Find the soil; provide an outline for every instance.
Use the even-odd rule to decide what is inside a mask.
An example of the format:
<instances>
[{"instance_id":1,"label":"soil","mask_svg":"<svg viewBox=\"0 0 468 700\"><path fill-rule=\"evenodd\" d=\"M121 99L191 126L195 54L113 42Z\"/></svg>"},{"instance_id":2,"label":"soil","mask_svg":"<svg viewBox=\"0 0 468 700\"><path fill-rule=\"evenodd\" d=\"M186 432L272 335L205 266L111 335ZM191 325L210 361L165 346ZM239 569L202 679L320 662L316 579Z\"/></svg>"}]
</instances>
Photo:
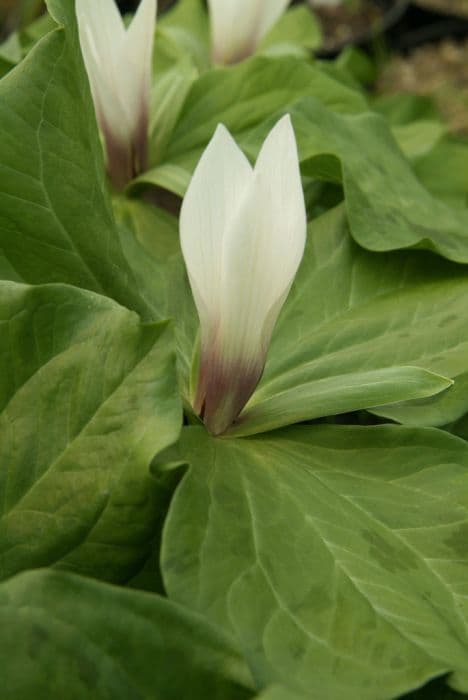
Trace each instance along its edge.
<instances>
[{"instance_id":1,"label":"soil","mask_svg":"<svg viewBox=\"0 0 468 700\"><path fill-rule=\"evenodd\" d=\"M332 52L349 43L356 41L374 29L378 29L383 17L383 9L372 0L356 0L336 5L320 5L313 1L309 3L318 18L322 27L324 39L322 50L326 52Z\"/></svg>"},{"instance_id":2,"label":"soil","mask_svg":"<svg viewBox=\"0 0 468 700\"><path fill-rule=\"evenodd\" d=\"M422 45L404 57L395 56L382 71L376 87L379 94L410 93L428 96L434 99L441 113L447 120L452 131L461 134L468 134L468 39L458 42L452 39L446 39L435 44Z\"/></svg>"},{"instance_id":3,"label":"soil","mask_svg":"<svg viewBox=\"0 0 468 700\"><path fill-rule=\"evenodd\" d=\"M468 18L468 0L413 0L415 4L430 10L434 10L441 13L451 15L459 16Z\"/></svg>"}]
</instances>

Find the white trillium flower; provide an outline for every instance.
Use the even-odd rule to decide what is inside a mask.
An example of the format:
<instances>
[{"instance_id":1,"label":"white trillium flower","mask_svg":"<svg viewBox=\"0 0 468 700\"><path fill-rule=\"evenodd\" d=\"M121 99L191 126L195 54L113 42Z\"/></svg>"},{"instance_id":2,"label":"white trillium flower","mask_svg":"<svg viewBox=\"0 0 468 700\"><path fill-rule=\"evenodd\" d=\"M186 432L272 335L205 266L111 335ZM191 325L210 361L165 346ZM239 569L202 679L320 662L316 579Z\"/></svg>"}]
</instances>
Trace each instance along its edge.
<instances>
[{"instance_id":1,"label":"white trillium flower","mask_svg":"<svg viewBox=\"0 0 468 700\"><path fill-rule=\"evenodd\" d=\"M142 0L130 25L127 30L114 0L76 0L76 9L81 47L89 79L98 121L105 140L108 172L115 186L121 188L147 167L148 138L152 61L157 5L157 0Z\"/></svg>"},{"instance_id":2,"label":"white trillium flower","mask_svg":"<svg viewBox=\"0 0 468 700\"><path fill-rule=\"evenodd\" d=\"M210 12L213 50L213 59L216 63L229 64L237 62L254 53L262 39L272 27L289 5L290 0L207 0Z\"/></svg>"},{"instance_id":3,"label":"white trillium flower","mask_svg":"<svg viewBox=\"0 0 468 700\"><path fill-rule=\"evenodd\" d=\"M197 391L193 403L195 412L202 417L208 429L214 434L224 433L238 416L255 389L262 374L271 337L277 318L289 291L303 255L306 237L306 217L295 135L288 115L279 121L265 140L254 169L224 126L220 125L198 163L182 205L180 227L182 249L200 321L200 361Z\"/></svg>"}]
</instances>

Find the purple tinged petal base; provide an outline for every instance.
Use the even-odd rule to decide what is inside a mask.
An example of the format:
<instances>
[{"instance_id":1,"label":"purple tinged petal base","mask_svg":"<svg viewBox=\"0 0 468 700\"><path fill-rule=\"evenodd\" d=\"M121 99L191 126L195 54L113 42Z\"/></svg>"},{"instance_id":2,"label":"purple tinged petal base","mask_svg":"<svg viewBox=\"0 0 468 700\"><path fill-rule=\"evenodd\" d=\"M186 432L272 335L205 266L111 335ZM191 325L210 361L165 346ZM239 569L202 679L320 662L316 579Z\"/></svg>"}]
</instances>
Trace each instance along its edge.
<instances>
[{"instance_id":1,"label":"purple tinged petal base","mask_svg":"<svg viewBox=\"0 0 468 700\"><path fill-rule=\"evenodd\" d=\"M202 353L196 397L194 403L194 409L204 422L206 427L210 433L216 436L223 435L231 427L254 392L263 373L264 363L248 364L237 361L229 363L224 360L219 352L212 351L206 353Z\"/></svg>"},{"instance_id":2,"label":"purple tinged petal base","mask_svg":"<svg viewBox=\"0 0 468 700\"><path fill-rule=\"evenodd\" d=\"M148 165L148 130L149 126L148 121L147 110L144 110L132 140L127 143L122 143L112 132L106 123L104 118L100 117L99 120L105 142L107 160L106 158L107 171L110 179L114 187L119 191L124 189L128 184L132 180L147 169Z\"/></svg>"}]
</instances>

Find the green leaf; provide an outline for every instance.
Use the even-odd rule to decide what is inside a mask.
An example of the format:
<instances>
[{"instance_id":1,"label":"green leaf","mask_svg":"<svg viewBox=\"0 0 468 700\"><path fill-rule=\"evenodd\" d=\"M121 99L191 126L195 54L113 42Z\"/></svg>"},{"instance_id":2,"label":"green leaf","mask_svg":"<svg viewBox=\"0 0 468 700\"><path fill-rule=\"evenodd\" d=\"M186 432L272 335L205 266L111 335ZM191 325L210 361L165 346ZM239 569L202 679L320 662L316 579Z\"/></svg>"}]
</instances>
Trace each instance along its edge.
<instances>
[{"instance_id":1,"label":"green leaf","mask_svg":"<svg viewBox=\"0 0 468 700\"><path fill-rule=\"evenodd\" d=\"M258 394L253 397L230 432L231 435L251 435L295 423L320 417L350 412L365 408L371 409L376 403L383 406L379 415L385 415L385 404L433 396L452 386L452 382L446 378L417 367L407 367L401 366L384 368L374 371L353 372L348 374L331 376L316 380L311 378L311 368L302 365L281 379L281 389L277 386L270 396L261 387Z\"/></svg>"},{"instance_id":2,"label":"green leaf","mask_svg":"<svg viewBox=\"0 0 468 700\"><path fill-rule=\"evenodd\" d=\"M364 50L350 44L349 43L341 52L337 58L335 65L340 69L345 72L354 80L363 85L370 85L376 81L378 71L375 63Z\"/></svg>"},{"instance_id":3,"label":"green leaf","mask_svg":"<svg viewBox=\"0 0 468 700\"><path fill-rule=\"evenodd\" d=\"M468 408L467 404L468 388L468 372L466 371L457 375L455 383L448 392L442 395L434 396L427 399L422 399L371 408L374 414L391 419L404 424L416 427L433 426L443 426L457 420L464 415Z\"/></svg>"},{"instance_id":4,"label":"green leaf","mask_svg":"<svg viewBox=\"0 0 468 700\"><path fill-rule=\"evenodd\" d=\"M376 413L415 425L443 425L456 420L468 411L467 375L468 371L468 342L466 336L468 317L468 273L466 268L421 252L397 252L383 256L360 249L350 238L343 210L339 207L311 222L304 259L276 327L268 354L265 371L257 389L231 433L239 435L252 434L309 419L374 407ZM152 285L151 298L158 301L161 318L175 318L181 389L186 405L190 404L192 359L196 350L198 319L182 259L179 253L171 254L166 263L161 263L160 246L164 248L164 235L160 240L156 221L143 235L144 223L135 222L134 234L130 236L126 250L144 291ZM441 391L451 385L446 376L456 383L445 392L426 400L421 398ZM177 241L175 221L171 241ZM405 403L393 404L398 394Z\"/></svg>"},{"instance_id":5,"label":"green leaf","mask_svg":"<svg viewBox=\"0 0 468 700\"><path fill-rule=\"evenodd\" d=\"M175 456L189 460L191 467L178 488L167 519L163 540L162 567L168 596L200 612L225 629L235 632L258 685L280 683L300 694L330 700L374 700L378 697L392 698L419 686L433 676L455 671L454 681L461 690L468 690L468 611L465 594L468 586L468 447L463 441L433 429L416 430L392 425L371 427L305 426L247 439L213 439L201 428L185 428Z\"/></svg>"},{"instance_id":6,"label":"green leaf","mask_svg":"<svg viewBox=\"0 0 468 700\"><path fill-rule=\"evenodd\" d=\"M199 616L155 595L133 592L70 575L44 571L25 573L0 585L0 665L2 669L2 699L7 700L63 700L67 698L94 700L137 700L163 698L167 700L244 700L252 696L248 688L250 679L231 639L218 631Z\"/></svg>"},{"instance_id":7,"label":"green leaf","mask_svg":"<svg viewBox=\"0 0 468 700\"><path fill-rule=\"evenodd\" d=\"M273 685L256 697L256 700L322 700L317 695L312 696L309 694L306 696L302 694L298 694L283 686L277 685Z\"/></svg>"},{"instance_id":8,"label":"green leaf","mask_svg":"<svg viewBox=\"0 0 468 700\"><path fill-rule=\"evenodd\" d=\"M210 64L210 37L209 18L203 0L179 0L172 8L159 19L156 40L156 53L158 49L158 38L163 37L165 41L169 40L174 46L180 55L192 60L199 70L206 70Z\"/></svg>"},{"instance_id":9,"label":"green leaf","mask_svg":"<svg viewBox=\"0 0 468 700\"><path fill-rule=\"evenodd\" d=\"M342 167L342 178L351 233L358 243L368 249L381 252L403 248L426 248L452 260L464 263L468 262L468 212L448 206L431 195L417 178L408 162L399 149L385 120L374 112L355 115L336 114L313 98L301 99L295 106L280 112L289 111L296 131L304 175L323 178L323 160L325 156L339 159ZM256 154L266 134L279 117L279 113L266 121L244 141L243 145L251 157Z\"/></svg>"},{"instance_id":10,"label":"green leaf","mask_svg":"<svg viewBox=\"0 0 468 700\"><path fill-rule=\"evenodd\" d=\"M153 529L155 534L150 546L148 555L135 575L126 582L125 586L160 594L166 596L160 568L160 553L162 532L165 519L176 488L186 471L187 465L182 463L164 462L165 450L153 460L151 467L151 473L158 483L158 518Z\"/></svg>"},{"instance_id":11,"label":"green leaf","mask_svg":"<svg viewBox=\"0 0 468 700\"><path fill-rule=\"evenodd\" d=\"M291 53L296 55L308 57L310 51L319 48L322 42L322 33L319 23L309 7L303 5L292 7L282 15L260 44L259 52L274 55Z\"/></svg>"},{"instance_id":12,"label":"green leaf","mask_svg":"<svg viewBox=\"0 0 468 700\"><path fill-rule=\"evenodd\" d=\"M446 138L434 146L430 152L418 159L414 165L416 174L430 192L451 206L466 209L468 202L468 170L466 166L468 159L468 143L464 140L458 140L454 138Z\"/></svg>"},{"instance_id":13,"label":"green leaf","mask_svg":"<svg viewBox=\"0 0 468 700\"><path fill-rule=\"evenodd\" d=\"M468 395L463 386L458 391L457 380L463 381L468 368L468 344L466 330L468 319L468 276L467 269L419 252L396 252L385 257L365 251L354 244L349 236L341 206L310 223L306 250L301 267L277 324L268 354L265 371L258 387L233 430L236 434L249 434L310 418L372 407L380 392L422 389L411 383L418 375L401 367L419 367L456 380L454 388L432 399L430 416L426 409L428 403L386 407L378 412L404 422L410 412L411 422L419 425L431 419L440 426L468 412ZM440 379L420 375L421 380L437 383Z\"/></svg>"},{"instance_id":14,"label":"green leaf","mask_svg":"<svg viewBox=\"0 0 468 700\"><path fill-rule=\"evenodd\" d=\"M187 98L167 154L168 159L187 152L204 147L213 134L218 123L222 122L234 135L238 135L258 124L280 107L285 108L304 96L312 95L335 111L356 112L365 108L365 101L361 95L330 78L317 66L292 57L273 58L257 56L232 67L215 69L201 76L194 84Z\"/></svg>"},{"instance_id":15,"label":"green leaf","mask_svg":"<svg viewBox=\"0 0 468 700\"><path fill-rule=\"evenodd\" d=\"M150 311L134 290L134 280L122 252L106 189L102 152L87 80L79 49L74 12L74 3L69 0L59 2L50 0L50 10L65 26L50 33L38 43L21 63L0 81L0 119L5 135L0 144L0 252L19 279L29 283L65 282L111 296L121 303L148 316Z\"/></svg>"},{"instance_id":16,"label":"green leaf","mask_svg":"<svg viewBox=\"0 0 468 700\"><path fill-rule=\"evenodd\" d=\"M467 412L459 418L448 425L445 426L445 428L455 435L456 435L468 442L468 412Z\"/></svg>"},{"instance_id":17,"label":"green leaf","mask_svg":"<svg viewBox=\"0 0 468 700\"><path fill-rule=\"evenodd\" d=\"M150 161L156 163L160 161L169 141L189 90L197 76L197 72L190 59L184 58L174 64L167 70L157 77L153 84L150 129Z\"/></svg>"},{"instance_id":18,"label":"green leaf","mask_svg":"<svg viewBox=\"0 0 468 700\"><path fill-rule=\"evenodd\" d=\"M125 223L133 232L141 245L156 262L165 262L170 258L180 253L178 222L177 218L162 208L140 200L121 197L115 200L114 204L118 221Z\"/></svg>"},{"instance_id":19,"label":"green leaf","mask_svg":"<svg viewBox=\"0 0 468 700\"><path fill-rule=\"evenodd\" d=\"M29 51L36 42L52 30L56 28L56 26L53 19L49 13L47 11L21 30L20 34L21 44L24 51Z\"/></svg>"},{"instance_id":20,"label":"green leaf","mask_svg":"<svg viewBox=\"0 0 468 700\"><path fill-rule=\"evenodd\" d=\"M421 121L413 122L409 124L396 126L392 129L393 134L400 148L407 158L414 160L422 157L430 153L437 145L445 133L447 129L445 125L437 121Z\"/></svg>"},{"instance_id":21,"label":"green leaf","mask_svg":"<svg viewBox=\"0 0 468 700\"><path fill-rule=\"evenodd\" d=\"M159 488L148 469L153 456L177 439L182 418L175 374L172 332L165 324L142 324L138 316L104 297L62 285L28 286L4 282L0 284L0 355L2 369L0 383L0 579L25 569L53 565L119 582L132 576L146 559L158 518Z\"/></svg>"},{"instance_id":22,"label":"green leaf","mask_svg":"<svg viewBox=\"0 0 468 700\"><path fill-rule=\"evenodd\" d=\"M165 189L181 198L183 197L187 189L191 179L192 171L195 167L198 158L195 156L190 167L188 167L186 162L184 166L169 163L165 163L154 167L144 173L132 181L129 186L129 192L135 191L147 185Z\"/></svg>"},{"instance_id":23,"label":"green leaf","mask_svg":"<svg viewBox=\"0 0 468 700\"><path fill-rule=\"evenodd\" d=\"M0 44L0 78L9 72L22 58L22 49L18 33L14 31L6 40Z\"/></svg>"},{"instance_id":24,"label":"green leaf","mask_svg":"<svg viewBox=\"0 0 468 700\"><path fill-rule=\"evenodd\" d=\"M424 120L441 120L441 116L434 101L430 97L404 93L379 96L371 102L373 110L383 115L388 122L392 125L404 125L415 121Z\"/></svg>"},{"instance_id":25,"label":"green leaf","mask_svg":"<svg viewBox=\"0 0 468 700\"><path fill-rule=\"evenodd\" d=\"M188 94L164 155L164 162L148 173L143 174L136 182L140 183L156 184L182 195L202 152L213 135L217 125L222 122L236 138L240 138L266 119L275 111L281 108L287 109L300 98L306 95L313 95L336 111L355 112L364 110L366 105L363 95L337 81L318 66L292 56L277 57L257 56L231 67L213 69L200 76L193 84ZM178 175L174 184L174 172Z\"/></svg>"},{"instance_id":26,"label":"green leaf","mask_svg":"<svg viewBox=\"0 0 468 700\"><path fill-rule=\"evenodd\" d=\"M198 317L187 277L185 265L180 250L178 220L172 215L156 206L133 199L121 198L113 200L119 223L122 243L126 257L131 265L139 292L155 310L155 314L159 320L174 319L175 337L179 372L180 388L187 408L189 408L189 392L188 387L192 364L192 357L196 344L198 325ZM168 195L167 191L162 193L163 196Z\"/></svg>"}]
</instances>

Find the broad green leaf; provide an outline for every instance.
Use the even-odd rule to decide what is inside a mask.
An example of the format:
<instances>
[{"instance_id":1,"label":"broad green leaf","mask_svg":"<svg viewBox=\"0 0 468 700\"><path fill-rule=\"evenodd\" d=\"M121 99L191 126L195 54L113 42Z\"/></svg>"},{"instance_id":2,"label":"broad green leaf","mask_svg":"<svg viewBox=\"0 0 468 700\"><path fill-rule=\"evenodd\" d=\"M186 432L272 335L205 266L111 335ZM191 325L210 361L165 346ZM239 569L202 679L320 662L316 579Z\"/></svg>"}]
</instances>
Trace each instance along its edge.
<instances>
[{"instance_id":1,"label":"broad green leaf","mask_svg":"<svg viewBox=\"0 0 468 700\"><path fill-rule=\"evenodd\" d=\"M11 62L9 59L3 58L0 54L0 79L8 73L16 64Z\"/></svg>"},{"instance_id":2,"label":"broad green leaf","mask_svg":"<svg viewBox=\"0 0 468 700\"><path fill-rule=\"evenodd\" d=\"M468 409L467 403L468 391L468 372L465 371L457 375L455 383L445 394L431 397L427 399L422 399L372 408L372 412L377 415L388 418L407 425L422 427L429 426L443 426L459 419Z\"/></svg>"},{"instance_id":3,"label":"broad green leaf","mask_svg":"<svg viewBox=\"0 0 468 700\"><path fill-rule=\"evenodd\" d=\"M383 95L378 97L372 101L372 109L383 115L388 122L392 125L404 125L415 121L424 120L428 120L432 121L437 120L441 121L441 116L435 103L430 97L405 93L390 95Z\"/></svg>"},{"instance_id":4,"label":"broad green leaf","mask_svg":"<svg viewBox=\"0 0 468 700\"><path fill-rule=\"evenodd\" d=\"M154 478L158 483L158 519L153 528L154 534L148 555L135 575L126 582L126 586L159 594L166 595L162 578L160 566L160 559L161 539L163 527L175 489L186 471L187 465L183 463L164 463L165 450L152 461L151 471Z\"/></svg>"},{"instance_id":5,"label":"broad green leaf","mask_svg":"<svg viewBox=\"0 0 468 700\"><path fill-rule=\"evenodd\" d=\"M316 695L312 696L309 694L306 696L302 694L298 694L283 686L275 685L270 687L259 695L255 700L323 700Z\"/></svg>"},{"instance_id":6,"label":"broad green leaf","mask_svg":"<svg viewBox=\"0 0 468 700\"><path fill-rule=\"evenodd\" d=\"M290 112L295 127L304 175L323 177L323 157L338 158L341 163L343 184L348 216L353 237L365 248L381 252L403 248L426 248L457 262L468 263L468 212L452 207L433 197L418 179L397 145L385 120L374 112L355 115L336 114L315 99L307 97L286 111ZM242 143L250 155L255 155L266 134L281 114L277 114L265 122ZM318 171L315 165L318 157Z\"/></svg>"},{"instance_id":7,"label":"broad green leaf","mask_svg":"<svg viewBox=\"0 0 468 700\"><path fill-rule=\"evenodd\" d=\"M394 390L411 391L414 386L401 367L419 367L456 380L453 388L432 399L431 416L426 415L426 406L411 405L411 422L422 424L430 418L440 426L463 415L468 409L468 393L457 389L457 379L468 371L468 341L466 330L468 319L468 273L466 269L421 252L397 252L384 256L368 252L355 245L350 238L342 209L338 208L311 222L304 259L274 333L264 374L257 389L233 430L239 434L250 434L305 419L371 407L381 391ZM407 409L406 405L381 409L385 415L404 421Z\"/></svg>"},{"instance_id":8,"label":"broad green leaf","mask_svg":"<svg viewBox=\"0 0 468 700\"><path fill-rule=\"evenodd\" d=\"M416 174L430 192L451 206L466 208L468 204L468 169L466 165L468 161L468 142L464 140L457 140L453 138L447 138L440 142L428 153L415 162L414 167Z\"/></svg>"},{"instance_id":9,"label":"broad green leaf","mask_svg":"<svg viewBox=\"0 0 468 700\"><path fill-rule=\"evenodd\" d=\"M188 387L192 363L192 356L195 349L198 324L198 318L189 286L184 263L180 253L177 221L165 212L149 205L128 200L116 203L121 224L121 239L125 254L132 267L140 294L155 308L158 319L162 320L170 318L174 321L180 388L187 408L189 408L189 392ZM177 247L177 252L172 253L174 243Z\"/></svg>"},{"instance_id":10,"label":"broad green leaf","mask_svg":"<svg viewBox=\"0 0 468 700\"><path fill-rule=\"evenodd\" d=\"M322 60L317 63L323 72L331 78L347 88L350 89L366 98L367 100L367 96L360 82L345 68L337 61L332 61ZM366 102L366 110L367 108L367 101Z\"/></svg>"},{"instance_id":11,"label":"broad green leaf","mask_svg":"<svg viewBox=\"0 0 468 700\"><path fill-rule=\"evenodd\" d=\"M286 108L303 96L313 96L335 111L352 112L362 111L365 107L365 102L361 94L346 87L332 79L317 66L292 57L274 58L259 56L245 61L233 67L215 69L201 76L194 84L186 101L166 156L168 160L192 150L204 147L211 137L218 123L222 122L234 135L239 135L262 121L279 108Z\"/></svg>"},{"instance_id":12,"label":"broad green leaf","mask_svg":"<svg viewBox=\"0 0 468 700\"><path fill-rule=\"evenodd\" d=\"M172 333L166 324L142 324L138 316L103 296L61 285L29 286L0 282L0 526L0 578L6 578L24 569L52 565L110 580L121 581L131 577L146 559L158 517L159 487L150 475L149 466L155 454L176 440L182 421L175 374Z\"/></svg>"},{"instance_id":13,"label":"broad green leaf","mask_svg":"<svg viewBox=\"0 0 468 700\"><path fill-rule=\"evenodd\" d=\"M21 60L22 56L21 44L19 38L18 33L14 32L4 41L0 45L0 58L4 60L8 61L13 65L17 63Z\"/></svg>"},{"instance_id":14,"label":"broad green leaf","mask_svg":"<svg viewBox=\"0 0 468 700\"><path fill-rule=\"evenodd\" d=\"M14 31L6 40L0 44L0 78L7 74L22 58L22 49L18 33Z\"/></svg>"},{"instance_id":15,"label":"broad green leaf","mask_svg":"<svg viewBox=\"0 0 468 700\"><path fill-rule=\"evenodd\" d=\"M309 419L374 407L383 415L417 425L444 425L461 417L468 409L468 395L464 383L468 368L468 341L466 335L468 316L468 273L465 268L421 252L397 252L383 256L360 249L350 238L342 208L338 208L311 222L304 259L274 333L263 378L232 432L238 435L251 434ZM135 223L134 234L129 237L126 253L140 281L143 296L148 285L153 285L152 298L159 301L161 318L175 318L181 388L187 407L190 403L190 381L192 361L197 344L198 319L180 254L171 255L161 269L160 244L155 223L153 235L143 234L144 224ZM455 384L440 395L423 402L422 397L440 392L451 384L446 378L455 379ZM443 333L433 334L436 327L443 329ZM418 395L418 402L408 401ZM406 401L396 406L393 401ZM177 237L175 223L173 241Z\"/></svg>"},{"instance_id":16,"label":"broad green leaf","mask_svg":"<svg viewBox=\"0 0 468 700\"><path fill-rule=\"evenodd\" d=\"M240 138L281 108L287 109L303 96L312 95L334 110L348 112L362 111L366 106L363 96L358 92L337 81L318 66L292 56L277 57L257 56L231 67L212 69L199 77L193 84L188 94L161 162L158 166L138 178L137 183L157 184L182 195L199 158L220 122L224 124L236 138ZM179 174L174 183L174 173Z\"/></svg>"},{"instance_id":17,"label":"broad green leaf","mask_svg":"<svg viewBox=\"0 0 468 700\"><path fill-rule=\"evenodd\" d=\"M414 160L425 156L431 152L437 145L446 132L447 129L445 125L437 121L421 121L423 120L393 127L392 132L400 148L407 158Z\"/></svg>"},{"instance_id":18,"label":"broad green leaf","mask_svg":"<svg viewBox=\"0 0 468 700\"><path fill-rule=\"evenodd\" d=\"M130 183L129 188L130 192L134 191L146 186L153 186L167 190L172 193L181 198L184 196L190 182L192 171L195 167L197 158L193 158L193 162L189 168L186 163L184 166L168 163L164 163L148 170Z\"/></svg>"},{"instance_id":19,"label":"broad green leaf","mask_svg":"<svg viewBox=\"0 0 468 700\"><path fill-rule=\"evenodd\" d=\"M0 280L8 280L18 282L22 282L22 279L11 265L8 259L7 260L0 250Z\"/></svg>"},{"instance_id":20,"label":"broad green leaf","mask_svg":"<svg viewBox=\"0 0 468 700\"><path fill-rule=\"evenodd\" d=\"M114 201L118 221L124 222L133 232L141 245L156 262L164 262L180 252L178 224L178 219L162 208L140 200L121 197Z\"/></svg>"},{"instance_id":21,"label":"broad green leaf","mask_svg":"<svg viewBox=\"0 0 468 700\"><path fill-rule=\"evenodd\" d=\"M71 0L50 1L50 10L64 26L50 33L38 43L21 63L0 81L0 115L4 136L0 144L0 251L18 278L33 284L65 282L111 296L121 303L145 315L150 315L148 308L135 291L131 272L123 256L106 189L102 153L87 79L80 54L74 16L74 4Z\"/></svg>"},{"instance_id":22,"label":"broad green leaf","mask_svg":"<svg viewBox=\"0 0 468 700\"><path fill-rule=\"evenodd\" d=\"M180 386L187 408L189 408L188 393L188 386L198 327L198 318L188 281L185 266L180 249L178 221L174 216L156 206L138 200L126 198L114 199L114 206L119 223L122 243L125 255L131 266L136 279L138 291L155 310L159 320L173 319L174 323ZM162 195L171 194L163 191Z\"/></svg>"},{"instance_id":23,"label":"broad green leaf","mask_svg":"<svg viewBox=\"0 0 468 700\"><path fill-rule=\"evenodd\" d=\"M159 19L156 38L156 42L160 36L172 43L180 55L191 58L199 70L206 70L210 64L210 37L209 18L203 0L179 0L172 8ZM158 51L156 43L156 52Z\"/></svg>"},{"instance_id":24,"label":"broad green leaf","mask_svg":"<svg viewBox=\"0 0 468 700\"><path fill-rule=\"evenodd\" d=\"M7 74L14 66L16 66L34 45L38 41L48 33L56 28L56 24L49 14L46 12L22 29L12 32L4 42L0 46L0 78Z\"/></svg>"},{"instance_id":25,"label":"broad green leaf","mask_svg":"<svg viewBox=\"0 0 468 700\"><path fill-rule=\"evenodd\" d=\"M259 47L259 52L272 55L287 54L294 54L308 58L311 50L318 49L322 42L322 33L319 23L309 7L305 5L292 7L282 15L265 37Z\"/></svg>"},{"instance_id":26,"label":"broad green leaf","mask_svg":"<svg viewBox=\"0 0 468 700\"><path fill-rule=\"evenodd\" d=\"M452 382L441 376L420 368L400 366L384 368L374 371L352 372L348 374L330 376L312 380L311 368L302 366L282 377L281 388L276 387L270 396L267 388L262 394L262 388L249 402L235 425L229 432L233 435L249 435L277 428L286 425L320 417L350 412L365 408L372 409L377 401L382 407L378 415L386 415L385 406L401 400L406 401L433 396L452 386Z\"/></svg>"},{"instance_id":27,"label":"broad green leaf","mask_svg":"<svg viewBox=\"0 0 468 700\"><path fill-rule=\"evenodd\" d=\"M375 63L364 50L352 45L347 45L341 52L336 61L336 66L343 71L345 71L349 76L360 84L365 85L370 85L375 82L378 72Z\"/></svg>"},{"instance_id":28,"label":"broad green leaf","mask_svg":"<svg viewBox=\"0 0 468 700\"><path fill-rule=\"evenodd\" d=\"M56 28L54 21L49 13L47 12L41 15L35 20L22 29L20 36L21 44L24 51L30 50L35 43L49 32Z\"/></svg>"},{"instance_id":29,"label":"broad green leaf","mask_svg":"<svg viewBox=\"0 0 468 700\"><path fill-rule=\"evenodd\" d=\"M150 129L150 159L152 163L160 160L170 140L174 128L190 88L197 76L197 72L191 61L185 58L178 61L156 78L153 84Z\"/></svg>"},{"instance_id":30,"label":"broad green leaf","mask_svg":"<svg viewBox=\"0 0 468 700\"><path fill-rule=\"evenodd\" d=\"M248 688L250 680L233 642L199 616L155 595L131 591L75 576L44 571L21 574L0 585L0 666L2 670L2 700L63 700L67 698L93 700L206 700L245 700L253 694Z\"/></svg>"},{"instance_id":31,"label":"broad green leaf","mask_svg":"<svg viewBox=\"0 0 468 700\"><path fill-rule=\"evenodd\" d=\"M468 587L468 447L464 441L433 429L416 430L397 426L356 427L302 426L248 439L211 439L202 428L185 428L174 458L184 458L192 464L173 498L163 537L162 569L169 597L202 613L237 637L258 685L281 683L299 694L330 700L371 700L393 698L421 685L436 675L452 672L460 690L468 690L468 634L466 594Z\"/></svg>"},{"instance_id":32,"label":"broad green leaf","mask_svg":"<svg viewBox=\"0 0 468 700\"><path fill-rule=\"evenodd\" d=\"M468 442L468 411L460 418L445 426L445 428L455 435L459 436Z\"/></svg>"}]
</instances>

